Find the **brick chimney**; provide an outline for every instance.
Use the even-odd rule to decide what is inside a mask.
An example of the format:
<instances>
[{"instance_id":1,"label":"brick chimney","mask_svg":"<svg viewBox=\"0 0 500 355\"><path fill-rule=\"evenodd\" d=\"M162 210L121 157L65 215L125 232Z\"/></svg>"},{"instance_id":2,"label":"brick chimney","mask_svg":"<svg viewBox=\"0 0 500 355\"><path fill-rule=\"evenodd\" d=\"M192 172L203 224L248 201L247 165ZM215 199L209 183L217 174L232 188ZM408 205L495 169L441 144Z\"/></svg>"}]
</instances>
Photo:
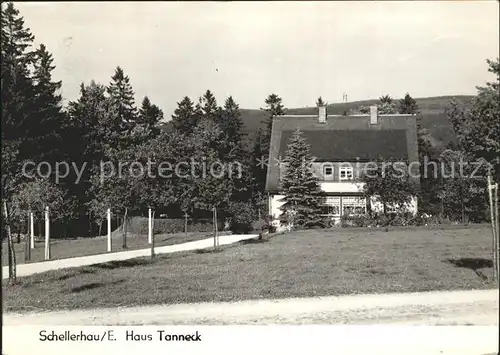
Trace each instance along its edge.
<instances>
[{"instance_id":1,"label":"brick chimney","mask_svg":"<svg viewBox=\"0 0 500 355\"><path fill-rule=\"evenodd\" d=\"M377 106L373 105L375 106L370 106L370 124L377 124L378 122L378 110Z\"/></svg>"},{"instance_id":2,"label":"brick chimney","mask_svg":"<svg viewBox=\"0 0 500 355\"><path fill-rule=\"evenodd\" d=\"M327 116L326 107L327 106L319 106L318 109L318 119L319 123L326 123Z\"/></svg>"}]
</instances>

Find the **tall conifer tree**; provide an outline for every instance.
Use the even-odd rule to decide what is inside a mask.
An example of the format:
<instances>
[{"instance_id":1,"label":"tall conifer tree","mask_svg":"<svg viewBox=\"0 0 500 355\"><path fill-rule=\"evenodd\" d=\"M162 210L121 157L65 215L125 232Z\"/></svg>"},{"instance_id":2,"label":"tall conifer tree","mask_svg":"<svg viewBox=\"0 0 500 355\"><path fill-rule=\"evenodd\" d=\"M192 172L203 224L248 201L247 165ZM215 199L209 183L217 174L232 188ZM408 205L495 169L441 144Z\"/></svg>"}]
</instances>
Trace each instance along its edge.
<instances>
[{"instance_id":1,"label":"tall conifer tree","mask_svg":"<svg viewBox=\"0 0 500 355\"><path fill-rule=\"evenodd\" d=\"M323 220L319 206L322 192L318 183L318 178L314 175L312 167L313 159L309 152L310 148L305 137L300 130L296 130L290 139L284 161L286 167L281 184L281 188L285 196L282 200L285 204L280 208L283 212L283 218L295 228L310 228L323 226Z\"/></svg>"}]
</instances>

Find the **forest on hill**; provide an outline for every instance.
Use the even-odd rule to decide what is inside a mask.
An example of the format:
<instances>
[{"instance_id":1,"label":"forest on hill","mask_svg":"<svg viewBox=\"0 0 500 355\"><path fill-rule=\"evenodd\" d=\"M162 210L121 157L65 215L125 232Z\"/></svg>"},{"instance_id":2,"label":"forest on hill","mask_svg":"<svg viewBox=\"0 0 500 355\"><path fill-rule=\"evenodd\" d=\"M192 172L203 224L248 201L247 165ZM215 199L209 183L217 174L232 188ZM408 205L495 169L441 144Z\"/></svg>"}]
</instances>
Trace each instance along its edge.
<instances>
[{"instance_id":1,"label":"forest on hill","mask_svg":"<svg viewBox=\"0 0 500 355\"><path fill-rule=\"evenodd\" d=\"M471 95L456 95L454 96L443 96L420 98L415 99L419 109L422 128L428 130L432 143L438 148L444 148L448 143L454 142L455 137L452 125L446 114L446 110L450 107L451 102L454 101L466 107L470 106L474 97ZM247 135L250 146L255 140L259 130L265 130L268 117L267 111L259 109L250 109L240 108L243 125L243 130ZM329 114L336 115L341 115L362 106L376 105L380 99L372 99L343 103L327 104L327 110ZM300 114L309 115L317 113L317 109L314 105L310 107L294 108L285 109L287 114ZM163 129L169 131L173 129L171 120L164 124Z\"/></svg>"}]
</instances>

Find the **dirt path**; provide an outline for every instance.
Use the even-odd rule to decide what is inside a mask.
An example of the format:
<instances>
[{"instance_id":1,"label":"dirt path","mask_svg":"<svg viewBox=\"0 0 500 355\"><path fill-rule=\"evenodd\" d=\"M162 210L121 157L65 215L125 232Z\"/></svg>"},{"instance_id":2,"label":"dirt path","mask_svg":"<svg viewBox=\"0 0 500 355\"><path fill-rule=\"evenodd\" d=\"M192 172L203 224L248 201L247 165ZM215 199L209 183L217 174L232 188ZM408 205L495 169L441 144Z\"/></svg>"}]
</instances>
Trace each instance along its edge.
<instances>
[{"instance_id":1,"label":"dirt path","mask_svg":"<svg viewBox=\"0 0 500 355\"><path fill-rule=\"evenodd\" d=\"M22 264L17 265L17 276L20 277L52 270L83 266L112 261L131 259L150 255L150 248L128 251L109 253L71 258L61 259L36 263ZM155 254L166 254L181 251L185 251L208 248L213 246L213 237L201 240L179 244L160 247L155 248ZM249 235L220 235L218 244L223 245L235 243L240 241L257 237L257 235L247 234ZM2 266L2 279L8 279L8 266Z\"/></svg>"},{"instance_id":2,"label":"dirt path","mask_svg":"<svg viewBox=\"0 0 500 355\"><path fill-rule=\"evenodd\" d=\"M499 301L498 290L478 291L434 292L406 294L369 295L215 303L185 304L130 308L100 309L32 314L3 314L3 331L7 340L4 349L8 355L21 355L29 353L44 355L69 353L76 355L120 353L120 354L161 353L168 347L168 353L199 355L209 353L251 355L262 351L262 344L266 344L266 349L273 349L272 353L327 354L337 353L348 355L362 354L391 355L476 355L497 354L499 341L498 324ZM93 344L64 342L50 343L37 341L40 329L63 331L71 329L76 333L81 331L80 325L128 325L128 327L115 328L115 334L122 341ZM184 330L189 332L200 331L204 340L201 347L195 344L152 342L124 342L125 332L132 330L137 333L155 333L157 328L132 326L155 325L165 329L170 325L191 325ZM351 327L347 328L257 327L220 328L202 326L209 325L237 324L288 324L413 325L479 325L479 327ZM287 333L287 340L283 342L283 328ZM302 339L307 333L307 340Z\"/></svg>"},{"instance_id":3,"label":"dirt path","mask_svg":"<svg viewBox=\"0 0 500 355\"><path fill-rule=\"evenodd\" d=\"M4 325L124 325L193 324L361 324L441 325L498 325L499 299L498 290L475 291L431 292L419 293L306 298L216 303L182 304L141 307L99 309L23 314L4 314Z\"/></svg>"}]
</instances>

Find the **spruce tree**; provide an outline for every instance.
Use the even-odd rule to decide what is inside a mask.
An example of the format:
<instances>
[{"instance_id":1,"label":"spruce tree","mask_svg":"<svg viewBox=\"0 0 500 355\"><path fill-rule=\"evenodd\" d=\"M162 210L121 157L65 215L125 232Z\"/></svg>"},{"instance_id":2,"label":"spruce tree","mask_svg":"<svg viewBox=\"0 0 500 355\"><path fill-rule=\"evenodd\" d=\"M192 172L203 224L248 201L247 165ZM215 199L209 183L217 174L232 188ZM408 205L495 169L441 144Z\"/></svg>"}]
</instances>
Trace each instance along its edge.
<instances>
[{"instance_id":1,"label":"spruce tree","mask_svg":"<svg viewBox=\"0 0 500 355\"><path fill-rule=\"evenodd\" d=\"M172 115L172 123L175 129L178 133L185 134L191 134L193 131L195 126L198 124L200 117L195 110L194 104L191 99L186 95L181 101L177 103L177 107L174 112L174 115Z\"/></svg>"},{"instance_id":2,"label":"spruce tree","mask_svg":"<svg viewBox=\"0 0 500 355\"><path fill-rule=\"evenodd\" d=\"M2 4L1 9L2 21L0 22L1 26L1 43L2 65L2 75L4 70L11 69L11 66L17 64L23 74L27 77L28 75L28 67L32 62L33 52L31 49L34 41L34 37L29 28L25 27L24 18L20 14L18 10L14 7L13 3L10 2L6 4Z\"/></svg>"},{"instance_id":3,"label":"spruce tree","mask_svg":"<svg viewBox=\"0 0 500 355\"><path fill-rule=\"evenodd\" d=\"M7 199L13 192L12 188L18 183L22 161L29 158L36 159L32 150L28 149L29 141L26 132L31 124L29 120L31 116L33 91L33 85L29 73L29 68L32 63L33 53L31 49L34 38L29 28L25 27L24 20L12 3L1 4L1 10L2 20L0 24L1 37L0 44L2 61L1 66L2 89L1 100L1 127L2 149L2 196Z\"/></svg>"},{"instance_id":4,"label":"spruce tree","mask_svg":"<svg viewBox=\"0 0 500 355\"><path fill-rule=\"evenodd\" d=\"M225 101L221 116L216 123L221 130L224 143L221 147L221 159L231 164L235 162L240 164L242 176L238 178L234 177L235 181L235 193L232 198L233 200L246 201L251 198L251 175L250 171L251 161L251 156L246 151L244 144L243 122L239 106L234 100L230 95Z\"/></svg>"},{"instance_id":5,"label":"spruce tree","mask_svg":"<svg viewBox=\"0 0 500 355\"><path fill-rule=\"evenodd\" d=\"M316 104L316 106L319 107L325 106L326 104L323 100L321 96L317 99Z\"/></svg>"},{"instance_id":6,"label":"spruce tree","mask_svg":"<svg viewBox=\"0 0 500 355\"><path fill-rule=\"evenodd\" d=\"M285 197L281 200L285 203L281 208L284 217L288 223L291 223L294 228L311 228L323 226L323 220L319 206L322 193L317 178L313 172L312 165L313 159L309 152L310 148L305 137L300 130L296 130L291 138L287 148L287 152L284 161L286 167L281 184L281 189Z\"/></svg>"},{"instance_id":7,"label":"spruce tree","mask_svg":"<svg viewBox=\"0 0 500 355\"><path fill-rule=\"evenodd\" d=\"M243 131L243 123L241 113L239 109L239 105L235 102L231 95L226 100L223 108L222 113L218 118L216 122L226 137L227 141L231 147L240 150L242 147L242 141L244 136Z\"/></svg>"},{"instance_id":8,"label":"spruce tree","mask_svg":"<svg viewBox=\"0 0 500 355\"><path fill-rule=\"evenodd\" d=\"M157 106L151 103L150 99L146 95L142 102L139 112L138 122L145 137L149 138L153 138L158 136L160 131L158 127L158 123L163 119L163 113L161 109Z\"/></svg>"},{"instance_id":9,"label":"spruce tree","mask_svg":"<svg viewBox=\"0 0 500 355\"><path fill-rule=\"evenodd\" d=\"M52 55L47 50L42 43L34 53L34 67L33 74L34 94L32 100L33 104L31 118L32 123L30 131L26 132L30 137L31 149L36 152L39 151L42 155L40 158L46 161L53 162L64 159L65 153L72 143L70 140L65 139L65 121L66 117L62 110L62 98L59 92L62 84L61 81L53 81L52 77L52 73L55 68Z\"/></svg>"},{"instance_id":10,"label":"spruce tree","mask_svg":"<svg viewBox=\"0 0 500 355\"><path fill-rule=\"evenodd\" d=\"M410 96L409 93L406 93L405 97L399 101L399 113L402 114L417 114L419 110L418 105L415 99Z\"/></svg>"},{"instance_id":11,"label":"spruce tree","mask_svg":"<svg viewBox=\"0 0 500 355\"><path fill-rule=\"evenodd\" d=\"M115 71L110 84L107 88L107 92L116 118L120 125L120 130L123 135L121 143L126 145L126 146L130 144L129 137L134 129L136 128L138 115L135 105L134 92L132 86L131 86L129 77L125 74L122 68L118 66Z\"/></svg>"},{"instance_id":12,"label":"spruce tree","mask_svg":"<svg viewBox=\"0 0 500 355\"><path fill-rule=\"evenodd\" d=\"M263 153L267 155L269 154L270 142L272 127L273 120L276 116L285 115L285 110L282 98L276 94L270 94L265 101L266 106L262 109L267 112L266 128L263 135L262 146L261 148Z\"/></svg>"},{"instance_id":13,"label":"spruce tree","mask_svg":"<svg viewBox=\"0 0 500 355\"><path fill-rule=\"evenodd\" d=\"M204 95L200 98L200 102L202 113L205 119L208 119L213 121L217 120L217 115L219 112L219 108L215 97L211 91L207 90Z\"/></svg>"},{"instance_id":14,"label":"spruce tree","mask_svg":"<svg viewBox=\"0 0 500 355\"><path fill-rule=\"evenodd\" d=\"M254 188L257 190L258 194L262 194L265 188L267 173L267 164L269 153L273 119L277 116L284 115L286 110L283 104L281 97L276 94L270 94L265 100L265 107L260 109L266 112L266 120L262 123L265 123L265 128L258 130L258 143L254 145L253 158L258 163L254 167L254 172L253 176L254 184ZM266 162L264 164L260 162Z\"/></svg>"},{"instance_id":15,"label":"spruce tree","mask_svg":"<svg viewBox=\"0 0 500 355\"><path fill-rule=\"evenodd\" d=\"M25 149L27 141L25 133L30 115L31 99L33 92L32 83L29 77L29 66L32 61L32 55L30 51L34 38L29 29L25 27L24 20L12 3L1 4L0 40L1 56L1 79L2 83L1 106L2 169L2 221L5 222L8 245L9 279L11 283L16 283L16 259L10 225L11 217L10 213L12 197L22 180L21 169L23 160L27 159L30 151Z\"/></svg>"}]
</instances>

